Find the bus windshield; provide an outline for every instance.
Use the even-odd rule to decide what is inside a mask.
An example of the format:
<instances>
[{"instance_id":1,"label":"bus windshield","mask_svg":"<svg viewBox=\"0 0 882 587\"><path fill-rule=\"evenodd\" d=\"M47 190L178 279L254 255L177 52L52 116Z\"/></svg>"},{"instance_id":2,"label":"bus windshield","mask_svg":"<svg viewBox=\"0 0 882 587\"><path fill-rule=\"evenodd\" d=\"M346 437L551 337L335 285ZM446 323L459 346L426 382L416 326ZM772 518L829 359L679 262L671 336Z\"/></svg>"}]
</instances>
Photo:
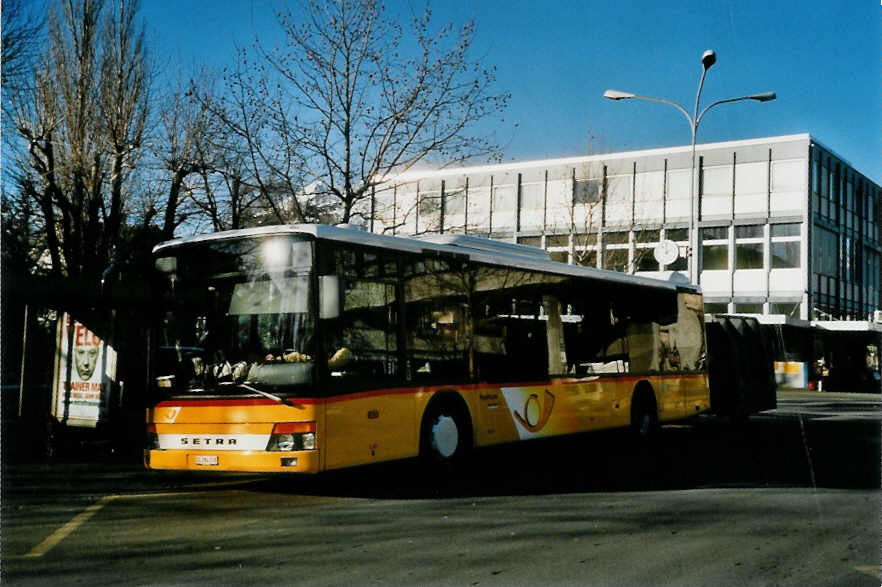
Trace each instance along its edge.
<instances>
[{"instance_id":1,"label":"bus windshield","mask_svg":"<svg viewBox=\"0 0 882 587\"><path fill-rule=\"evenodd\" d=\"M159 327L155 384L168 395L283 395L291 396L311 391L314 376L313 347L315 323L311 290L313 250L311 239L300 236L271 236L235 240L195 243L160 253L155 265L163 276L163 312Z\"/></svg>"}]
</instances>

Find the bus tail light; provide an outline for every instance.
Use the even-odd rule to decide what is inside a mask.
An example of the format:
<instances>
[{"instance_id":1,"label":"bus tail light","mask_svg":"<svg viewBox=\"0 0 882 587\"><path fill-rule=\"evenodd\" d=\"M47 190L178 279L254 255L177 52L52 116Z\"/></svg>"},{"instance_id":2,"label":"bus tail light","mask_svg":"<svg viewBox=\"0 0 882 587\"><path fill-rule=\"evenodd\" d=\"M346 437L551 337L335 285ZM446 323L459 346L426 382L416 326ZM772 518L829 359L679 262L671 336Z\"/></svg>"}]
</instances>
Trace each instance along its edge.
<instances>
[{"instance_id":1,"label":"bus tail light","mask_svg":"<svg viewBox=\"0 0 882 587\"><path fill-rule=\"evenodd\" d=\"M268 451L280 451L285 452L307 450L316 450L315 422L287 422L275 424L266 449Z\"/></svg>"},{"instance_id":2,"label":"bus tail light","mask_svg":"<svg viewBox=\"0 0 882 587\"><path fill-rule=\"evenodd\" d=\"M145 445L146 450L155 450L159 449L159 442L155 424L148 424L146 428L146 432Z\"/></svg>"}]
</instances>

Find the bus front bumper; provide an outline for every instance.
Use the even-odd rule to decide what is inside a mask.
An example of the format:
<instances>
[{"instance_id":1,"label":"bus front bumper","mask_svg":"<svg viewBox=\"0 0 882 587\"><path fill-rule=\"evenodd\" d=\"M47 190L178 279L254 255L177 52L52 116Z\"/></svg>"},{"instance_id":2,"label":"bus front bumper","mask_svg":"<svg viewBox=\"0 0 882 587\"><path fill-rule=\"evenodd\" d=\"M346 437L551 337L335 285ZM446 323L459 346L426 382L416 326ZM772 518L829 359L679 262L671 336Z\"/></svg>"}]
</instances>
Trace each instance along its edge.
<instances>
[{"instance_id":1,"label":"bus front bumper","mask_svg":"<svg viewBox=\"0 0 882 587\"><path fill-rule=\"evenodd\" d=\"M275 452L251 451L213 451L163 450L145 450L144 459L145 464L149 469L170 470L229 471L244 472L318 473L320 469L319 451Z\"/></svg>"}]
</instances>

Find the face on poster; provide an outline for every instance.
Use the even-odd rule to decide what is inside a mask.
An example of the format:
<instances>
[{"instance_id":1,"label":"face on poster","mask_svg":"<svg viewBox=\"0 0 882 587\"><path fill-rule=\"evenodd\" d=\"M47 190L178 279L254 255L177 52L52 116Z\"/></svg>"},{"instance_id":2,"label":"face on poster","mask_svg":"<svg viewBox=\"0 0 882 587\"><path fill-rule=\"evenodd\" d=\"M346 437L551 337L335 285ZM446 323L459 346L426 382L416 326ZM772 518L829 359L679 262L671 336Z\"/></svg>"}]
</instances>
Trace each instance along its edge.
<instances>
[{"instance_id":1,"label":"face on poster","mask_svg":"<svg viewBox=\"0 0 882 587\"><path fill-rule=\"evenodd\" d=\"M110 389L111 382L115 377L115 353L103 340L87 327L75 320L68 314L64 314L58 329L55 383L53 391L55 400L53 404L55 418L71 426L95 426L106 414L107 399Z\"/></svg>"},{"instance_id":2,"label":"face on poster","mask_svg":"<svg viewBox=\"0 0 882 587\"><path fill-rule=\"evenodd\" d=\"M74 330L74 344L73 348L74 362L76 373L80 381L91 381L94 379L95 371L101 356L102 340L80 323L75 323Z\"/></svg>"}]
</instances>

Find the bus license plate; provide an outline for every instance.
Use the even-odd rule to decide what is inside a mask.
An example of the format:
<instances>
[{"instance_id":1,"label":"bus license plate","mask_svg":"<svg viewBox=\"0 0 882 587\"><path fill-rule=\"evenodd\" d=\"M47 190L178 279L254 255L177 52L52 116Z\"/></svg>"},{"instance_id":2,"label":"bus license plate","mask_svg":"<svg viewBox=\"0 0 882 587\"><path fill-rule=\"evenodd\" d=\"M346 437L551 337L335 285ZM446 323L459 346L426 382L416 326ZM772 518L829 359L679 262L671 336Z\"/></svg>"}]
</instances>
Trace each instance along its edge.
<instances>
[{"instance_id":1,"label":"bus license plate","mask_svg":"<svg viewBox=\"0 0 882 587\"><path fill-rule=\"evenodd\" d=\"M195 458L195 464L202 466L218 466L218 456L214 455L196 455Z\"/></svg>"}]
</instances>

